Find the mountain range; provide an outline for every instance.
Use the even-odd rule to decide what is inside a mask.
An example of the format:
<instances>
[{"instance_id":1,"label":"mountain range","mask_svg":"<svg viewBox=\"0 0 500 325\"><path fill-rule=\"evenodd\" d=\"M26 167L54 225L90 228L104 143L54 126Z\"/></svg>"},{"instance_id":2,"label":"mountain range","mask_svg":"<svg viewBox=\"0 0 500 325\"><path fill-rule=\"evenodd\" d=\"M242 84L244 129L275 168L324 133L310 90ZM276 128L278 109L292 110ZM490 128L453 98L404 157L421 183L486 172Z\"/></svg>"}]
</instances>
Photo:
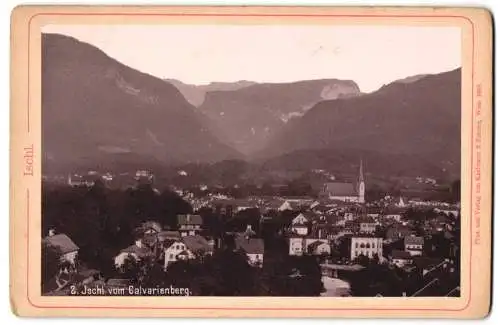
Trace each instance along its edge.
<instances>
[{"instance_id":1,"label":"mountain range","mask_svg":"<svg viewBox=\"0 0 500 325\"><path fill-rule=\"evenodd\" d=\"M336 159L346 152L351 165L364 156L369 156L370 163L388 171L392 168L403 174L415 173L417 161L423 172L460 175L460 87L461 69L439 74L411 76L384 86L375 92L362 94L355 81L332 79L276 83L263 83L248 81L229 83L216 82L206 85L190 85L174 79L163 80L128 67L91 45L66 36L55 34L44 34L42 38L42 141L44 156L44 171L57 171L75 166L113 168L123 163L133 166L160 166L191 163L207 163L235 159L243 159L271 168L293 168L294 164L306 169L343 161Z\"/></svg>"},{"instance_id":2,"label":"mountain range","mask_svg":"<svg viewBox=\"0 0 500 325\"><path fill-rule=\"evenodd\" d=\"M199 85L187 84L175 79L165 79L165 81L172 84L179 90L189 103L198 108L204 101L207 92L218 91L234 91L246 87L253 85L256 82L242 80L234 82L214 82L204 85Z\"/></svg>"},{"instance_id":3,"label":"mountain range","mask_svg":"<svg viewBox=\"0 0 500 325\"><path fill-rule=\"evenodd\" d=\"M382 154L399 155L411 155L417 159L422 159L431 163L443 171L448 171L456 175L460 173L460 145L461 69L444 73L417 78L412 82L394 82L372 93L353 98L322 101L309 110L303 117L286 126L268 145L264 152L259 153L262 157L275 156L300 150L313 149L326 149L340 152L347 149L374 150Z\"/></svg>"},{"instance_id":4,"label":"mountain range","mask_svg":"<svg viewBox=\"0 0 500 325\"><path fill-rule=\"evenodd\" d=\"M320 101L345 97L352 97L360 95L360 90L355 82L347 80L328 79L330 80L311 80L287 83L265 83L255 84L231 91L211 91L206 93L204 102L199 108L209 119L212 123L212 128L221 140L225 139L225 143L246 155L251 155L265 147L268 141L284 127L291 120L299 118Z\"/></svg>"},{"instance_id":5,"label":"mountain range","mask_svg":"<svg viewBox=\"0 0 500 325\"><path fill-rule=\"evenodd\" d=\"M208 162L241 157L237 151L222 143L208 130L205 116L197 112L174 86L157 78L130 68L111 58L95 47L70 37L54 34L44 34L42 40L42 142L46 166L77 165L91 161L106 164L122 159L156 161L165 163L184 162Z\"/></svg>"}]
</instances>

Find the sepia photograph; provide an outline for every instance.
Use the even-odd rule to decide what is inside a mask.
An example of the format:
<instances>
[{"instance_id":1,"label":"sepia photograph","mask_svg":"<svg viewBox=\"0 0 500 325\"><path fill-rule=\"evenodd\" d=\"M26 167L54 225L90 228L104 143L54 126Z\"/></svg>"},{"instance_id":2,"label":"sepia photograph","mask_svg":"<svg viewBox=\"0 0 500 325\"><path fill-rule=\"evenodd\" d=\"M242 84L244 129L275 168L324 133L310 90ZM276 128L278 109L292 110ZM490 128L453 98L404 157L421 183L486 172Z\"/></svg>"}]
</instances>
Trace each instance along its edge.
<instances>
[{"instance_id":1,"label":"sepia photograph","mask_svg":"<svg viewBox=\"0 0 500 325\"><path fill-rule=\"evenodd\" d=\"M297 7L21 6L12 11L10 139L10 302L15 316L41 317L366 318L485 318L491 308L492 225L492 16L482 8Z\"/></svg>"},{"instance_id":2,"label":"sepia photograph","mask_svg":"<svg viewBox=\"0 0 500 325\"><path fill-rule=\"evenodd\" d=\"M461 28L445 26L323 25L250 24L108 25L48 24L41 29L41 139L42 143L41 242L41 293L47 296L202 296L461 297L461 73L462 61Z\"/></svg>"}]
</instances>

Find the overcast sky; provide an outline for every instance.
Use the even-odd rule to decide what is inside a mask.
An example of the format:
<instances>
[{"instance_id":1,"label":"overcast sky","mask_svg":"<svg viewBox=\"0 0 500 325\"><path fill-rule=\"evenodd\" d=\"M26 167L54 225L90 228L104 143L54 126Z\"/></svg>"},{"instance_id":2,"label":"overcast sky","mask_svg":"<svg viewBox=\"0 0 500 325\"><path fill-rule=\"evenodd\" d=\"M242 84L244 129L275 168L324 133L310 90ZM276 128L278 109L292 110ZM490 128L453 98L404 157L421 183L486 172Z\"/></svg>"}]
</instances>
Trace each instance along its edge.
<instances>
[{"instance_id":1,"label":"overcast sky","mask_svg":"<svg viewBox=\"0 0 500 325\"><path fill-rule=\"evenodd\" d=\"M333 78L354 80L364 93L373 91L392 81L414 75L448 71L461 66L461 30L456 27L361 26L261 25L69 25L50 25L43 27L42 32L65 34L94 45L112 57L131 67L158 77L177 79L186 83L203 84L215 81L227 81L248 80L260 82L283 82L314 79Z\"/></svg>"}]
</instances>

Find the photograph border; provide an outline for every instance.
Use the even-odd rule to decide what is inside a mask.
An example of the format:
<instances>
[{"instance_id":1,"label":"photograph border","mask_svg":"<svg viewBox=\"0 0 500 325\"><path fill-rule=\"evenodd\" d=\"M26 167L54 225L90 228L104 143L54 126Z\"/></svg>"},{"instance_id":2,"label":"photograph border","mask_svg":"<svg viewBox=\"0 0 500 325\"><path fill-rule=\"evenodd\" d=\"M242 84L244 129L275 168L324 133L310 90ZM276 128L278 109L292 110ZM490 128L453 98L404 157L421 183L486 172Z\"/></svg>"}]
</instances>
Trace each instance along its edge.
<instances>
[{"instance_id":1,"label":"photograph border","mask_svg":"<svg viewBox=\"0 0 500 325\"><path fill-rule=\"evenodd\" d=\"M478 69L477 64L479 55L482 61L487 62L488 60L485 55L491 54L484 50L485 43L491 42L491 22L487 12L479 9L463 9L463 13L448 9L449 15L445 9L442 13L432 12L427 14L421 13L433 9L417 8L414 7L405 9L397 8L384 8L382 12L374 12L382 7L371 9L367 8L323 7L319 8L303 7L277 7L280 10L272 14L272 9L276 7L184 7L158 7L162 10L173 10L179 12L128 12L127 10L134 11L134 7L120 7L126 10L120 13L121 9L114 13L106 12L99 12L100 8L105 8L113 10L112 7L97 6L89 7L56 6L60 8L67 11L57 11L51 12L46 10L51 6L43 7L28 6L16 8L13 14L13 31L15 28L16 36L24 33L27 37L27 52L28 56L27 65L27 103L25 113L25 117L19 116L20 105L16 105L16 101L12 101L11 108L11 162L16 162L11 164L11 204L17 206L11 208L11 298L14 310L18 309L19 315L21 310L16 308L21 306L16 306L20 299L19 295L20 285L13 286L21 277L18 269L13 265L19 263L17 254L20 248L17 244L25 237L25 259L26 267L22 268L26 284L24 298L33 308L46 310L53 309L86 309L109 310L122 310L126 309L139 311L154 310L159 310L166 311L171 310L190 311L188 310L207 311L300 311L304 312L311 311L335 312L336 311L349 311L351 316L360 317L352 312L360 311L393 312L399 316L405 316L404 311L433 311L435 315L441 312L461 312L468 309L472 311L471 306L471 301L473 300L472 287L476 281L473 277L473 263L475 262L476 252L480 251L484 253L488 250L491 251L491 241L488 237L491 222L488 221L489 216L485 215L491 207L485 200L481 200L481 208L480 213L483 220L480 230L484 232L483 239L480 246L474 243L474 232L478 230L471 218L477 214L475 202L477 193L472 189L476 188L478 183L483 183L479 186L484 199L491 201L491 188L486 181L481 180L484 174L491 175L491 162L486 160L484 155L492 155L491 149L484 144L481 151L475 144L477 140L477 127L475 128L477 120L477 88L478 80L482 84L483 98L482 113L487 119L491 117L491 100L488 96L492 93L490 84L491 76L490 68L492 63L483 63ZM30 261L30 248L33 248L30 242L31 237L36 238L30 231L33 227L33 217L36 213L30 207L34 203L33 194L30 198L30 186L27 186L23 196L20 183L14 189L12 173L23 171L23 164L17 160L22 157L14 155L13 147L19 147L23 140L35 137L33 125L38 118L38 112L34 114L32 104L35 99L33 96L32 73L34 66L30 66L33 39L31 35L35 33L32 24L36 18L47 17L55 18L67 16L79 16L98 17L102 18L115 16L172 17L189 17L193 18L200 17L217 17L222 18L226 17L289 18L299 18L303 17L312 18L345 18L360 19L383 18L394 19L424 20L429 18L440 19L462 20L469 24L471 29L470 33L472 42L471 46L462 43L462 48L466 48L471 56L471 74L466 74L462 70L462 82L466 78L471 81L471 86L469 90L471 92L470 113L470 145L471 157L464 157L464 143L461 144L462 152L462 162L464 162L464 158L471 160L467 163L470 169L470 185L466 188L462 188L462 197L465 191L468 193L467 198L469 201L467 213L462 214L462 218L471 217L467 236L467 244L462 247L461 255L466 258L463 259L462 271L467 264L467 272L461 273L464 275L461 280L462 285L465 289L460 299L465 298L465 305L457 308L447 308L439 306L435 308L403 308L399 307L393 308L378 308L370 307L362 308L352 300L352 308L337 307L333 306L329 308L310 307L253 307L229 306L225 307L197 305L193 306L139 306L135 305L119 306L106 306L56 305L51 303L42 305L32 299L35 293L30 292L30 283L38 278L33 276L31 271L34 266ZM492 121L485 120L484 123L490 123L488 130L485 126L480 136L487 144L491 144L491 125ZM20 201L24 202L25 209L24 218L27 229L25 234L16 218L20 218L23 215L18 206ZM461 109L462 131L462 141L467 140L463 138L464 123L469 117L464 116L464 112L469 112L468 106ZM18 84L22 76L18 76L12 80L12 92L16 97L20 97L20 92L15 90L14 85ZM345 9L354 11L362 9L367 13L335 13L340 9ZM490 294L487 298L485 295L483 305L487 305L487 308L480 308L480 314L489 309ZM482 172L481 178L477 181L477 163L479 162L486 167L482 168ZM22 26L23 22L20 16L24 16L24 21L26 21L26 15L29 15L27 21L27 33L19 30ZM490 274L488 274L486 281L481 281L482 285L487 283L487 287L482 286L484 290L489 290L489 282ZM13 58L12 71L15 65L20 65L23 60ZM489 35L478 40L479 30L483 33L489 31ZM468 247L468 256L463 255L463 247ZM188 12L193 8L203 11L201 12ZM12 50L13 57L16 50L20 50L13 45ZM25 177L21 177L23 184L28 185ZM33 183L39 182L39 179L28 179ZM251 12L262 8L264 12ZM479 45L483 52L477 53ZM14 36L11 41L15 44L16 40ZM464 166L462 166L462 176L464 176ZM16 202L12 201L14 194L16 197ZM462 201L461 209L464 211L464 205ZM488 259L489 259L492 253L488 253ZM22 140L20 133L24 133ZM492 261L488 260L487 264L489 265ZM295 12L297 9L304 12ZM244 296L237 299L246 299ZM19 126L21 122L25 127ZM476 75L480 72L480 78ZM465 87L462 83L462 91ZM488 231L484 230L488 225ZM39 265L39 261L33 264ZM72 300L82 298L70 298ZM140 296L134 299L141 299ZM292 11L287 11L287 9L292 9ZM466 62L463 57L462 62ZM486 176L486 180L491 179ZM385 300L390 298L380 298ZM303 299L312 299L310 298L300 298ZM43 11L39 12L41 7ZM462 99L465 97L462 93ZM462 232L462 238L465 236ZM150 7L154 11L154 7ZM15 218L17 222L13 222ZM105 301L109 301L107 297ZM307 317L312 315L304 315ZM187 11L182 11L189 8ZM98 299L94 297L91 299Z\"/></svg>"}]
</instances>

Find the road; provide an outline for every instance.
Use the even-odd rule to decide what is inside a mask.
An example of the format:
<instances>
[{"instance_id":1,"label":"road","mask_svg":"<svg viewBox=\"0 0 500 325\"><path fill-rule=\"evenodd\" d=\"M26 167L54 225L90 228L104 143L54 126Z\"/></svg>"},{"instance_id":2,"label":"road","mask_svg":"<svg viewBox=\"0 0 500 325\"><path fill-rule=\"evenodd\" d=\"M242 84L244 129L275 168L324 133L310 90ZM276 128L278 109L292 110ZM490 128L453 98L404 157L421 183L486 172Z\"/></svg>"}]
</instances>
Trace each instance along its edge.
<instances>
[{"instance_id":1,"label":"road","mask_svg":"<svg viewBox=\"0 0 500 325\"><path fill-rule=\"evenodd\" d=\"M343 295L348 294L350 287L349 283L345 281L336 278L332 278L327 276L323 276L322 279L326 291L321 294L321 296L335 297L339 297Z\"/></svg>"}]
</instances>

